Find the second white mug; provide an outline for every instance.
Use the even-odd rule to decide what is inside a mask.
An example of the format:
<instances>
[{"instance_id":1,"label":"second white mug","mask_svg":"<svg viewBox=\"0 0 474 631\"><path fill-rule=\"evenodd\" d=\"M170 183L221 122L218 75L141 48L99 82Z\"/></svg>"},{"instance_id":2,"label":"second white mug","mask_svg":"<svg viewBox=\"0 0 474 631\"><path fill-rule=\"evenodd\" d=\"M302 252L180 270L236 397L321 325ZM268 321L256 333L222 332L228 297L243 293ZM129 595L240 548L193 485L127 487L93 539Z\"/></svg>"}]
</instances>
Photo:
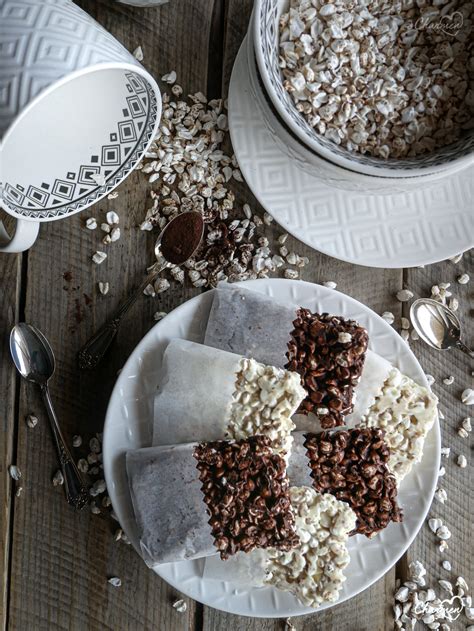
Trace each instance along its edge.
<instances>
[{"instance_id":1,"label":"second white mug","mask_svg":"<svg viewBox=\"0 0 474 631\"><path fill-rule=\"evenodd\" d=\"M50 0L34 3L24 0L14 0L0 6L0 91L7 95L7 101L0 104L0 206L17 219L15 235L10 237L0 221L0 252L20 252L34 244L41 222L61 219L85 209L105 196L124 180L140 161L154 137L161 116L161 96L156 82L128 51L87 14L69 0Z\"/></svg>"}]
</instances>

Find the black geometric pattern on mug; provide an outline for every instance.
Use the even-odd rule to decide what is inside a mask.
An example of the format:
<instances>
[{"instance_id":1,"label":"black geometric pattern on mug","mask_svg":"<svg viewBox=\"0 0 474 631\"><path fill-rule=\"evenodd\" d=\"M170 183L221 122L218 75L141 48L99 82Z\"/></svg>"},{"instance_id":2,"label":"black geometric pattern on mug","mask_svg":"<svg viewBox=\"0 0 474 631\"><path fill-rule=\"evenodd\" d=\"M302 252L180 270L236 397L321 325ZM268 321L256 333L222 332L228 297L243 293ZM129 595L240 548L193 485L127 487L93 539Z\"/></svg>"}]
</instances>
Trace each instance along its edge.
<instances>
[{"instance_id":1,"label":"black geometric pattern on mug","mask_svg":"<svg viewBox=\"0 0 474 631\"><path fill-rule=\"evenodd\" d=\"M0 139L5 133L13 118L47 86L76 70L101 62L114 62L129 55L125 48L111 35L96 25L85 12L73 3L62 0L48 0L48 2L31 2L20 5L14 0L0 0L0 24L9 34L9 41L2 46L1 59L2 76L0 78ZM145 92L144 86L139 86L140 92Z\"/></svg>"},{"instance_id":2,"label":"black geometric pattern on mug","mask_svg":"<svg viewBox=\"0 0 474 631\"><path fill-rule=\"evenodd\" d=\"M471 130L461 139L452 144L417 158L393 159L384 160L352 152L327 139L316 131L308 122L303 115L296 110L294 103L288 91L284 89L279 61L279 35L277 27L279 23L279 0L262 0L260 7L260 38L262 43L264 64L279 101L290 118L303 133L309 135L314 142L342 158L380 169L414 169L440 165L449 163L460 157L466 156L474 151L474 134Z\"/></svg>"},{"instance_id":3,"label":"black geometric pattern on mug","mask_svg":"<svg viewBox=\"0 0 474 631\"><path fill-rule=\"evenodd\" d=\"M90 156L90 163L81 165L75 171L67 170L64 178L58 178L51 184L43 182L39 187L30 186L25 195L21 185L12 186L10 182L5 185L5 200L14 212L23 216L39 218L49 218L67 215L91 203L111 190L139 160L143 150L152 136L157 113L156 94L140 75L130 72L125 75L127 79L126 88L133 96L126 97L128 107L124 109L128 112L134 112L129 119L118 122L116 130L109 133L110 144L103 145L99 151ZM105 184L100 184L100 176L105 177ZM139 110L143 114L138 117Z\"/></svg>"}]
</instances>

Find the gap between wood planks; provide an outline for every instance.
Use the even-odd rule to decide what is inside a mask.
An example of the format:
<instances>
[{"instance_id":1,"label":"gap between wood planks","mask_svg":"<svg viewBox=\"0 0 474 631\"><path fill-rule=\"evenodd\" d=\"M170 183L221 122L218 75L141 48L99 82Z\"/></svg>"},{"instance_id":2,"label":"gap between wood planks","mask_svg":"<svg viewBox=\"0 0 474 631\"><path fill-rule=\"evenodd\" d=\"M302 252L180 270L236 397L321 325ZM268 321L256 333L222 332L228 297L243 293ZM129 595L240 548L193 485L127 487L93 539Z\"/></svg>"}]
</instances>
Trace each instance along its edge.
<instances>
[{"instance_id":1,"label":"gap between wood planks","mask_svg":"<svg viewBox=\"0 0 474 631\"><path fill-rule=\"evenodd\" d=\"M8 499L9 509L7 533L5 543L7 560L5 565L7 574L4 589L4 631L8 630L9 624L11 582L13 555L14 517L16 495L15 494L17 487L15 484L10 484L10 494ZM11 458L11 463L16 463L18 447L19 421L20 397L21 377L16 371L14 380L13 409L13 433L11 439L12 443ZM21 270L18 297L15 311L17 318L15 322L21 322L25 320L25 310L27 287L28 255L28 250L19 255L21 258ZM10 463L5 463L5 469L8 473L8 467ZM10 359L5 358L7 362Z\"/></svg>"},{"instance_id":2,"label":"gap between wood planks","mask_svg":"<svg viewBox=\"0 0 474 631\"><path fill-rule=\"evenodd\" d=\"M224 56L227 7L227 0L214 0L209 38L208 51L207 78L207 99L223 98ZM202 631L204 627L204 605L196 601L194 624L194 631Z\"/></svg>"}]
</instances>

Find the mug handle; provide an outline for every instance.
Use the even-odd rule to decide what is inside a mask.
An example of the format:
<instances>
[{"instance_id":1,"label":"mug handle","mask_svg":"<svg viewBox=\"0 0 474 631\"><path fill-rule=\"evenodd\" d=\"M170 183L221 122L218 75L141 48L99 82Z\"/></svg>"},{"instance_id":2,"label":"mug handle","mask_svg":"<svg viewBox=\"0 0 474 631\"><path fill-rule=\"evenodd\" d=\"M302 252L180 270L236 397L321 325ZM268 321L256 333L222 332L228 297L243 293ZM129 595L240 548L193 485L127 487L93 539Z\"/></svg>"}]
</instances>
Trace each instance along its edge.
<instances>
[{"instance_id":1,"label":"mug handle","mask_svg":"<svg viewBox=\"0 0 474 631\"><path fill-rule=\"evenodd\" d=\"M17 220L15 234L11 238L0 219L0 253L20 253L30 248L34 243L38 235L40 225L39 222L23 221L25 220Z\"/></svg>"}]
</instances>

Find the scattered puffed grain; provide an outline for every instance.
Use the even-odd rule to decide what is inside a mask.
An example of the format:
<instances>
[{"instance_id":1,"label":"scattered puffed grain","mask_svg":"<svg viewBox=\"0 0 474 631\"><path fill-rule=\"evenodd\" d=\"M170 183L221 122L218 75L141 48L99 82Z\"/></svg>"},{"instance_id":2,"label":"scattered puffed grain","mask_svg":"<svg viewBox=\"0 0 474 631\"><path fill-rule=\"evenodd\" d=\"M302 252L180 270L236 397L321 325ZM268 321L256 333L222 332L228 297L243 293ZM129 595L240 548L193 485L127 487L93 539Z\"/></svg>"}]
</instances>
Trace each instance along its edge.
<instances>
[{"instance_id":1,"label":"scattered puffed grain","mask_svg":"<svg viewBox=\"0 0 474 631\"><path fill-rule=\"evenodd\" d=\"M410 328L410 321L408 318L404 317L402 317L401 320L401 328L404 330L409 330Z\"/></svg>"},{"instance_id":2,"label":"scattered puffed grain","mask_svg":"<svg viewBox=\"0 0 474 631\"><path fill-rule=\"evenodd\" d=\"M92 261L98 265L105 261L107 257L107 253L100 251L96 251L94 255L92 257Z\"/></svg>"},{"instance_id":3,"label":"scattered puffed grain","mask_svg":"<svg viewBox=\"0 0 474 631\"><path fill-rule=\"evenodd\" d=\"M442 540L446 540L450 538L451 537L451 533L447 526L444 525L440 527L436 533L437 537Z\"/></svg>"},{"instance_id":4,"label":"scattered puffed grain","mask_svg":"<svg viewBox=\"0 0 474 631\"><path fill-rule=\"evenodd\" d=\"M153 285L149 284L148 284L143 291L143 294L147 296L155 297L156 295L155 289L154 289Z\"/></svg>"},{"instance_id":5,"label":"scattered puffed grain","mask_svg":"<svg viewBox=\"0 0 474 631\"><path fill-rule=\"evenodd\" d=\"M106 485L105 480L101 479L95 482L89 490L90 496L95 497L100 494L106 491Z\"/></svg>"},{"instance_id":6,"label":"scattered puffed grain","mask_svg":"<svg viewBox=\"0 0 474 631\"><path fill-rule=\"evenodd\" d=\"M104 186L106 182L106 179L104 175L100 173L95 173L97 174L92 174L90 177L99 187Z\"/></svg>"},{"instance_id":7,"label":"scattered puffed grain","mask_svg":"<svg viewBox=\"0 0 474 631\"><path fill-rule=\"evenodd\" d=\"M172 71L162 76L161 79L164 82L171 85L175 83L177 78L177 75L175 71Z\"/></svg>"},{"instance_id":8,"label":"scattered puffed grain","mask_svg":"<svg viewBox=\"0 0 474 631\"><path fill-rule=\"evenodd\" d=\"M179 599L174 602L173 601L172 607L175 609L180 613L185 613L187 609L187 604L183 599Z\"/></svg>"},{"instance_id":9,"label":"scattered puffed grain","mask_svg":"<svg viewBox=\"0 0 474 631\"><path fill-rule=\"evenodd\" d=\"M82 458L81 457L77 463L78 470L83 473L87 473L89 469L89 465L86 459Z\"/></svg>"},{"instance_id":10,"label":"scattered puffed grain","mask_svg":"<svg viewBox=\"0 0 474 631\"><path fill-rule=\"evenodd\" d=\"M384 311L381 317L390 325L394 323L395 319L395 317L393 313L389 311Z\"/></svg>"},{"instance_id":11,"label":"scattered puffed grain","mask_svg":"<svg viewBox=\"0 0 474 631\"><path fill-rule=\"evenodd\" d=\"M106 220L109 225L115 225L119 224L119 215L114 211L108 211L106 215Z\"/></svg>"},{"instance_id":12,"label":"scattered puffed grain","mask_svg":"<svg viewBox=\"0 0 474 631\"><path fill-rule=\"evenodd\" d=\"M434 496L436 500L443 504L446 502L447 498L447 493L445 489L439 488L436 491Z\"/></svg>"},{"instance_id":13,"label":"scattered puffed grain","mask_svg":"<svg viewBox=\"0 0 474 631\"><path fill-rule=\"evenodd\" d=\"M337 283L333 281L326 281L322 283L324 284L323 285L328 288L335 289L336 289L337 285Z\"/></svg>"},{"instance_id":14,"label":"scattered puffed grain","mask_svg":"<svg viewBox=\"0 0 474 631\"><path fill-rule=\"evenodd\" d=\"M100 281L98 284L99 291L102 295L106 295L109 291L109 283Z\"/></svg>"},{"instance_id":15,"label":"scattered puffed grain","mask_svg":"<svg viewBox=\"0 0 474 631\"><path fill-rule=\"evenodd\" d=\"M454 381L454 375L453 377L452 375L448 377L443 379L443 383L446 385L452 385L452 384Z\"/></svg>"},{"instance_id":16,"label":"scattered puffed grain","mask_svg":"<svg viewBox=\"0 0 474 631\"><path fill-rule=\"evenodd\" d=\"M38 422L38 418L35 415L31 414L28 414L26 417L26 423L29 428L35 428Z\"/></svg>"},{"instance_id":17,"label":"scattered puffed grain","mask_svg":"<svg viewBox=\"0 0 474 631\"><path fill-rule=\"evenodd\" d=\"M142 47L139 45L132 53L135 58L139 61L143 61L144 57Z\"/></svg>"},{"instance_id":18,"label":"scattered puffed grain","mask_svg":"<svg viewBox=\"0 0 474 631\"><path fill-rule=\"evenodd\" d=\"M462 403L468 405L473 405L474 403L474 390L469 388L467 388L462 392L461 399Z\"/></svg>"},{"instance_id":19,"label":"scattered puffed grain","mask_svg":"<svg viewBox=\"0 0 474 631\"><path fill-rule=\"evenodd\" d=\"M52 479L53 486L59 486L64 484L64 478L63 474L61 470L57 470L54 475Z\"/></svg>"},{"instance_id":20,"label":"scattered puffed grain","mask_svg":"<svg viewBox=\"0 0 474 631\"><path fill-rule=\"evenodd\" d=\"M265 212L263 217L263 221L266 225L270 225L273 221L273 218L269 213Z\"/></svg>"},{"instance_id":21,"label":"scattered puffed grain","mask_svg":"<svg viewBox=\"0 0 474 631\"><path fill-rule=\"evenodd\" d=\"M461 454L462 455L459 455L457 459L457 463L460 468L465 468L467 465L467 460L465 456Z\"/></svg>"},{"instance_id":22,"label":"scattered puffed grain","mask_svg":"<svg viewBox=\"0 0 474 631\"><path fill-rule=\"evenodd\" d=\"M72 443L73 447L77 448L81 446L82 444L82 437L79 435L74 435L72 439Z\"/></svg>"},{"instance_id":23,"label":"scattered puffed grain","mask_svg":"<svg viewBox=\"0 0 474 631\"><path fill-rule=\"evenodd\" d=\"M289 279L295 280L299 278L299 274L297 270L295 270L287 268L287 269L284 270L284 278Z\"/></svg>"},{"instance_id":24,"label":"scattered puffed grain","mask_svg":"<svg viewBox=\"0 0 474 631\"><path fill-rule=\"evenodd\" d=\"M21 479L22 475L21 471L19 467L15 465L10 465L9 468L9 473L12 479L16 481L18 481Z\"/></svg>"},{"instance_id":25,"label":"scattered puffed grain","mask_svg":"<svg viewBox=\"0 0 474 631\"><path fill-rule=\"evenodd\" d=\"M119 240L121 235L120 228L117 226L112 229L110 235L111 242L115 242Z\"/></svg>"},{"instance_id":26,"label":"scattered puffed grain","mask_svg":"<svg viewBox=\"0 0 474 631\"><path fill-rule=\"evenodd\" d=\"M163 278L160 278L155 282L154 287L155 292L158 294L162 293L168 290L170 286L170 284L168 280Z\"/></svg>"},{"instance_id":27,"label":"scattered puffed grain","mask_svg":"<svg viewBox=\"0 0 474 631\"><path fill-rule=\"evenodd\" d=\"M108 579L108 583L117 588L121 586L122 584L122 582L120 578L118 577L111 577Z\"/></svg>"},{"instance_id":28,"label":"scattered puffed grain","mask_svg":"<svg viewBox=\"0 0 474 631\"><path fill-rule=\"evenodd\" d=\"M401 289L403 290L398 291L396 295L397 299L401 302L405 302L410 300L412 299L414 295L412 291L405 289Z\"/></svg>"},{"instance_id":29,"label":"scattered puffed grain","mask_svg":"<svg viewBox=\"0 0 474 631\"><path fill-rule=\"evenodd\" d=\"M167 312L161 311L154 313L153 318L156 322L161 321L167 314Z\"/></svg>"},{"instance_id":30,"label":"scattered puffed grain","mask_svg":"<svg viewBox=\"0 0 474 631\"><path fill-rule=\"evenodd\" d=\"M470 280L469 274L465 273L457 277L457 281L458 283L463 285L468 283Z\"/></svg>"},{"instance_id":31,"label":"scattered puffed grain","mask_svg":"<svg viewBox=\"0 0 474 631\"><path fill-rule=\"evenodd\" d=\"M91 217L87 219L85 224L87 229L91 230L95 230L97 227L97 222L95 218L93 217Z\"/></svg>"},{"instance_id":32,"label":"scattered puffed grain","mask_svg":"<svg viewBox=\"0 0 474 631\"><path fill-rule=\"evenodd\" d=\"M453 311L457 311L459 307L459 303L456 297L450 297L448 304L449 308Z\"/></svg>"},{"instance_id":33,"label":"scattered puffed grain","mask_svg":"<svg viewBox=\"0 0 474 631\"><path fill-rule=\"evenodd\" d=\"M438 529L442 526L442 522L440 519L434 518L430 518L432 519L429 519L428 523L430 530L434 533L436 533Z\"/></svg>"},{"instance_id":34,"label":"scattered puffed grain","mask_svg":"<svg viewBox=\"0 0 474 631\"><path fill-rule=\"evenodd\" d=\"M438 580L438 584L439 584L441 588L449 593L451 593L453 592L453 588L452 584L448 581L443 579L439 579L441 580Z\"/></svg>"},{"instance_id":35,"label":"scattered puffed grain","mask_svg":"<svg viewBox=\"0 0 474 631\"><path fill-rule=\"evenodd\" d=\"M89 444L89 449L90 447L92 453L97 454L101 453L101 448L100 441L95 437L94 437L90 439Z\"/></svg>"}]
</instances>

